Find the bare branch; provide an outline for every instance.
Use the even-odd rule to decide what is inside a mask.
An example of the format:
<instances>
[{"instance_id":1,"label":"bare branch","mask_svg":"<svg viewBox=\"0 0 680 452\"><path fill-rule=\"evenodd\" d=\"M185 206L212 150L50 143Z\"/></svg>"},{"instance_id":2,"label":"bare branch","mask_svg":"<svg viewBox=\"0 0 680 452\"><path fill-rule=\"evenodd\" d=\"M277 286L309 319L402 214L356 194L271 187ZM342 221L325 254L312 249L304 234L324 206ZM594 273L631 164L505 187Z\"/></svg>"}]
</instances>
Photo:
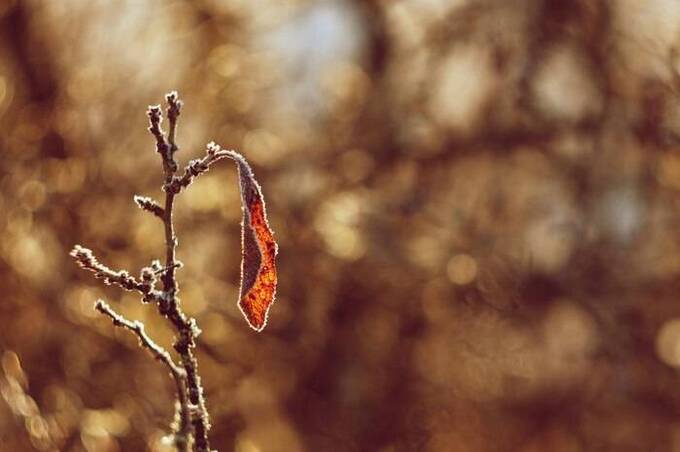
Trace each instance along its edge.
<instances>
[{"instance_id":1,"label":"bare branch","mask_svg":"<svg viewBox=\"0 0 680 452\"><path fill-rule=\"evenodd\" d=\"M186 371L175 363L168 351L153 341L145 331L144 323L137 321L132 321L127 319L122 315L118 313L108 304L100 299L95 302L94 308L111 319L114 325L129 330L137 336L142 347L150 351L154 357L166 365L172 375L176 385L176 389L178 400L178 406L177 417L179 418L175 430L175 443L179 446L183 444L185 447L177 447L181 450L186 450L188 443L190 421L191 415L186 398Z\"/></svg>"},{"instance_id":2,"label":"bare branch","mask_svg":"<svg viewBox=\"0 0 680 452\"><path fill-rule=\"evenodd\" d=\"M175 196L192 182L194 177L207 171L211 164L225 157L234 157L239 155L232 151L223 151L213 143L208 145L205 157L189 162L181 178L175 175L178 167L173 155L178 149L175 140L177 122L182 105L175 91L166 95L169 130L167 136L161 128L162 111L160 106L150 106L147 112L150 124L148 129L155 138L157 152L161 155L165 180L163 187L165 194L164 206L148 197L135 196L134 200L140 208L152 213L163 220L166 245L166 257L164 265L156 259L149 267L142 268L139 278L135 278L126 271L115 271L98 262L91 250L77 244L70 253L81 267L94 273L97 278L102 278L105 283L117 285L127 290L136 290L144 294L144 302L155 301L160 314L169 320L177 332L173 346L180 356L181 364L176 364L166 350L156 344L145 332L142 322L128 320L116 312L102 300L97 301L95 308L112 319L114 325L128 329L137 335L143 347L148 349L170 369L177 386L177 409L172 428L175 433L174 443L178 450L186 452L191 443L196 452L207 452L211 451L208 436L210 425L194 350L196 339L201 332L193 318L186 316L182 309L177 293L179 289L175 274L181 264L176 258L177 239L175 235L173 223L173 212ZM162 290L154 289L158 278L163 282Z\"/></svg>"},{"instance_id":3,"label":"bare branch","mask_svg":"<svg viewBox=\"0 0 680 452\"><path fill-rule=\"evenodd\" d=\"M194 178L208 171L213 164L224 158L238 159L243 160L242 156L235 151L231 150L224 150L218 145L213 142L207 144L205 156L199 159L191 160L184 170L182 176L171 180L164 188L167 192L178 193L188 186L193 182Z\"/></svg>"},{"instance_id":4,"label":"bare branch","mask_svg":"<svg viewBox=\"0 0 680 452\"><path fill-rule=\"evenodd\" d=\"M186 372L173 361L171 356L164 348L157 344L146 334L144 324L139 321L132 321L127 319L122 315L118 313L108 304L100 299L95 302L94 308L101 313L111 318L113 325L128 329L138 336L141 345L151 351L155 358L164 363L172 373L174 378L183 380L186 376Z\"/></svg>"},{"instance_id":5,"label":"bare branch","mask_svg":"<svg viewBox=\"0 0 680 452\"><path fill-rule=\"evenodd\" d=\"M174 345L175 350L179 353L182 365L187 375L187 395L192 408L191 424L193 429L196 452L210 452L208 434L210 424L200 377L198 373L198 363L194 355L195 341L200 332L194 319L187 317L182 310L177 293L179 289L175 274L177 266L176 251L177 242L173 222L173 212L175 196L185 187L189 185L194 176L207 170L211 162L218 159L215 154L219 148L214 144L208 148L206 158L190 162L184 172L183 176L178 178L174 175L177 169L173 156L176 147L166 154L161 154L165 175L165 183L163 187L165 194L164 217L163 216L166 244L166 255L165 270L162 275L163 289L163 301L158 304L159 312L169 320L178 332ZM173 91L166 96L170 126L169 142L175 143L176 120L182 105Z\"/></svg>"},{"instance_id":6,"label":"bare branch","mask_svg":"<svg viewBox=\"0 0 680 452\"><path fill-rule=\"evenodd\" d=\"M149 278L145 273L143 268L141 281L134 277L124 270L116 271L99 262L90 249L78 245L77 244L69 254L74 257L79 266L94 273L96 278L103 279L105 284L112 285L116 285L126 290L131 291L136 290L143 294L145 302L160 300L162 294L154 289L155 278Z\"/></svg>"}]
</instances>

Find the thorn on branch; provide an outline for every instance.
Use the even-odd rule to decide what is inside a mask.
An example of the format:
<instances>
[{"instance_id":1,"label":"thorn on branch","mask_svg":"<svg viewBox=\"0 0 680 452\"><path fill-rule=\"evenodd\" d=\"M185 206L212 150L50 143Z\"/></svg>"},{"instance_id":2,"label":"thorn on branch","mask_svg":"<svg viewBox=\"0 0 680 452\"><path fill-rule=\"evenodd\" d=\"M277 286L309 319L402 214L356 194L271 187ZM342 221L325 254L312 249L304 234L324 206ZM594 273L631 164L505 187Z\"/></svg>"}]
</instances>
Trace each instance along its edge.
<instances>
[{"instance_id":1,"label":"thorn on branch","mask_svg":"<svg viewBox=\"0 0 680 452\"><path fill-rule=\"evenodd\" d=\"M154 270L154 271L157 275L161 273L167 272L171 267L159 267ZM183 267L185 265L180 261L176 261L172 267L173 268L178 269ZM153 262L157 262L159 261L155 261Z\"/></svg>"}]
</instances>

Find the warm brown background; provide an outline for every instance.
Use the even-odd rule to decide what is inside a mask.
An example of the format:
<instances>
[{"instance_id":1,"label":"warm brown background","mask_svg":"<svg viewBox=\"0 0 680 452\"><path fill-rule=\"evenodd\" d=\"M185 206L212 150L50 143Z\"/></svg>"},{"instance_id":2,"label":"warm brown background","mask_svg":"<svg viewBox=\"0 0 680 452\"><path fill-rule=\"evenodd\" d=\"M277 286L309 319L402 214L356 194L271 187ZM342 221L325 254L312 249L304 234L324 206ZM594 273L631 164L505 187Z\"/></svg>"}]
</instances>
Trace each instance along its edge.
<instances>
[{"instance_id":1,"label":"warm brown background","mask_svg":"<svg viewBox=\"0 0 680 452\"><path fill-rule=\"evenodd\" d=\"M234 166L228 161L200 179L179 201L177 217L182 302L204 330L198 354L213 424L211 439L219 451L258 452L680 451L680 235L680 63L674 60L680 37L680 3L674 0L493 0L305 1L225 0L177 1L0 0L0 450L159 451L173 411L171 379L131 337L91 310L99 296L132 318L143 320L158 341L169 347L171 334L152 307L139 304L138 296L104 286L76 267L67 254L75 242L90 247L107 265L135 272L163 253L161 223L133 206L133 193L160 197L161 168L146 125L145 108L176 88L185 102L179 133L181 162L199 156L210 139L245 153L261 182L280 247L280 293L264 333L250 331L237 308L240 206Z\"/></svg>"}]
</instances>

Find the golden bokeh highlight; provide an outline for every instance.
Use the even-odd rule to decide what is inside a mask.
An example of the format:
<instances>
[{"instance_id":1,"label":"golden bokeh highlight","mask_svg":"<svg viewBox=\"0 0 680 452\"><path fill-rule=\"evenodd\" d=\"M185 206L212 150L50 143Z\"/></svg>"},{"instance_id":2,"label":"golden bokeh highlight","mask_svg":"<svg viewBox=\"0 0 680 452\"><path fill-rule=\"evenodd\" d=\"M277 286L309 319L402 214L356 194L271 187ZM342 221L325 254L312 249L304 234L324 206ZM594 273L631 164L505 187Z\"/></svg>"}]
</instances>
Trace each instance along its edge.
<instances>
[{"instance_id":1,"label":"golden bokeh highlight","mask_svg":"<svg viewBox=\"0 0 680 452\"><path fill-rule=\"evenodd\" d=\"M261 452L261 449L257 447L254 442L246 438L238 438L235 450L238 452Z\"/></svg>"},{"instance_id":2,"label":"golden bokeh highlight","mask_svg":"<svg viewBox=\"0 0 680 452\"><path fill-rule=\"evenodd\" d=\"M467 285L474 281L478 272L478 264L474 258L467 254L459 254L452 257L448 262L446 269L447 275L451 282L457 285Z\"/></svg>"},{"instance_id":3,"label":"golden bokeh highlight","mask_svg":"<svg viewBox=\"0 0 680 452\"><path fill-rule=\"evenodd\" d=\"M0 113L4 110L3 106L5 106L3 104L7 103L9 91L8 83L6 78L1 76L0 77Z\"/></svg>"},{"instance_id":4,"label":"golden bokeh highlight","mask_svg":"<svg viewBox=\"0 0 680 452\"><path fill-rule=\"evenodd\" d=\"M658 179L660 183L676 190L680 190L680 152L676 151L665 153L661 156L657 164L656 173Z\"/></svg>"},{"instance_id":5,"label":"golden bokeh highlight","mask_svg":"<svg viewBox=\"0 0 680 452\"><path fill-rule=\"evenodd\" d=\"M655 345L658 358L671 367L680 368L680 319L675 318L668 320L660 327L656 337Z\"/></svg>"},{"instance_id":6,"label":"golden bokeh highlight","mask_svg":"<svg viewBox=\"0 0 680 452\"><path fill-rule=\"evenodd\" d=\"M322 237L329 253L341 259L352 261L359 259L365 252L365 244L357 228L361 218L361 211L358 194L348 192L340 194L329 200L320 208L315 221L315 229Z\"/></svg>"}]
</instances>

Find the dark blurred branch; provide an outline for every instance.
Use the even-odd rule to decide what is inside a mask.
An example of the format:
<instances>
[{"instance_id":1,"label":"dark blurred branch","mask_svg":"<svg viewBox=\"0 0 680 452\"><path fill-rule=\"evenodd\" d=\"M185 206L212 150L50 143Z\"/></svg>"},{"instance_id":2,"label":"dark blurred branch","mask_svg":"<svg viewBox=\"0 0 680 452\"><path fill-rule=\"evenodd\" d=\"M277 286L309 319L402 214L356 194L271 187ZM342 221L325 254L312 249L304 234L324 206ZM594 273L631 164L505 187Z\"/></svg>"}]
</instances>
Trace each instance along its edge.
<instances>
[{"instance_id":1,"label":"dark blurred branch","mask_svg":"<svg viewBox=\"0 0 680 452\"><path fill-rule=\"evenodd\" d=\"M0 40L3 44L3 51L8 52L4 57L15 65L18 71L18 78L25 84L26 90L32 101L40 103L48 108L52 106L58 91L57 64L53 62L54 54L49 47L44 37L50 35L41 33L45 29L31 26L33 6L26 2L9 2L9 10L4 14L0 14Z\"/></svg>"},{"instance_id":2,"label":"dark blurred branch","mask_svg":"<svg viewBox=\"0 0 680 452\"><path fill-rule=\"evenodd\" d=\"M0 400L4 400L11 413L25 426L25 430L35 450L69 450L62 448L64 443L58 435L54 435L52 430L46 427L51 423L56 421L53 415L45 414L41 411L37 402L29 393L28 377L21 365L18 355L10 350L5 350L0 359Z\"/></svg>"}]
</instances>

